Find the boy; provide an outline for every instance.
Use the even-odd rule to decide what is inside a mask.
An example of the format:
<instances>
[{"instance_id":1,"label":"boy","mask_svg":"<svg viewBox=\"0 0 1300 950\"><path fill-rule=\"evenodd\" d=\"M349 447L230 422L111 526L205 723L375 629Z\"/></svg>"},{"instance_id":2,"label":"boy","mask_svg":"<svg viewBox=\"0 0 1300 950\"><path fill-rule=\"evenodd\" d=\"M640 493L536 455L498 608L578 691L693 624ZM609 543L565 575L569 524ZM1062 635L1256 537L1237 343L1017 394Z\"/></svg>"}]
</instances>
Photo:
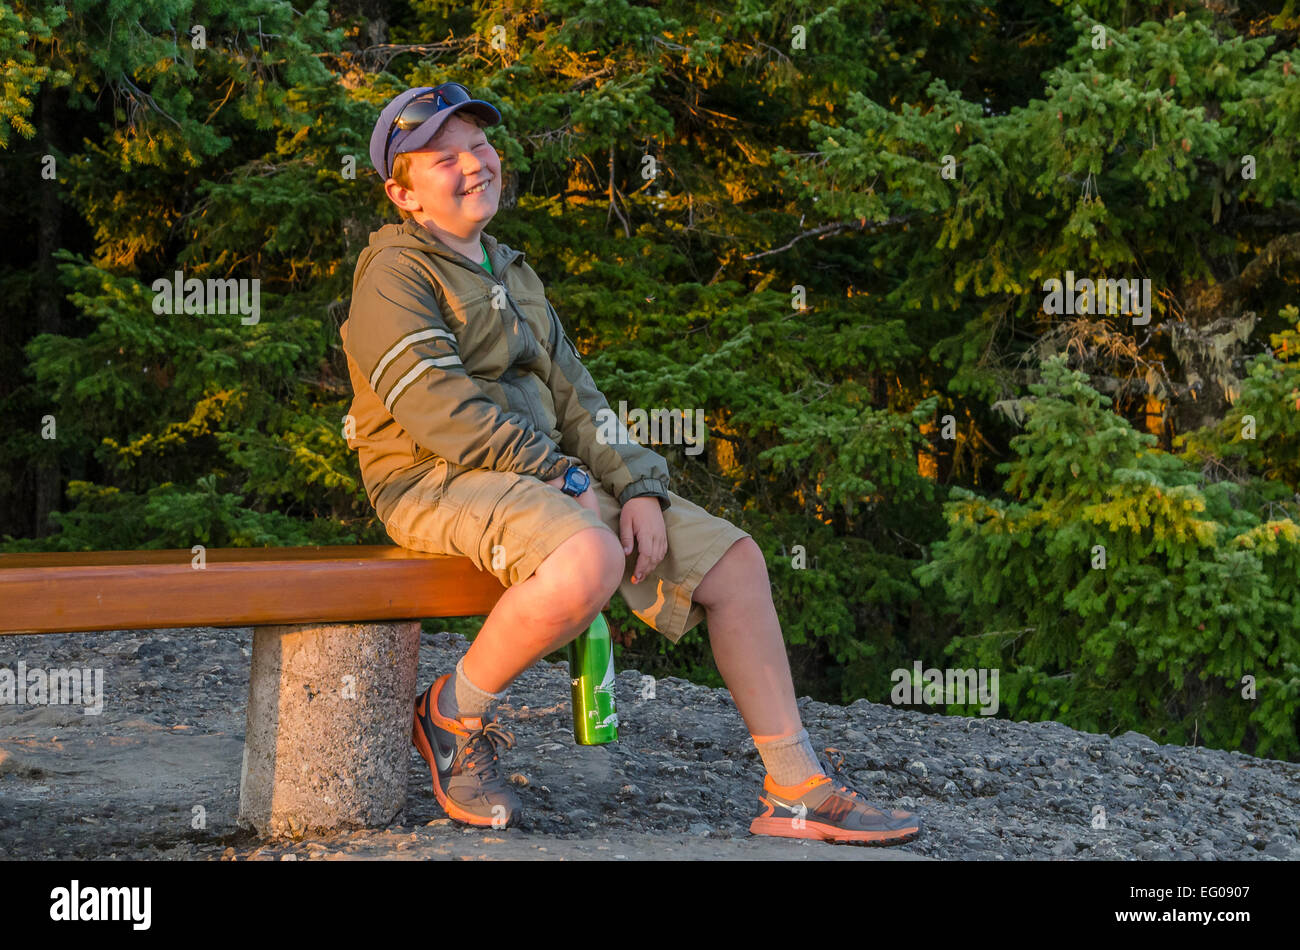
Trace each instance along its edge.
<instances>
[{"instance_id":1,"label":"boy","mask_svg":"<svg viewBox=\"0 0 1300 950\"><path fill-rule=\"evenodd\" d=\"M385 105L373 130L369 155L403 221L374 231L356 266L350 315L341 330L354 392L355 439L368 497L395 543L416 550L468 557L507 588L453 672L440 677L414 702L413 741L430 768L435 796L450 818L474 826L515 824L521 802L498 770L498 747L511 748L515 738L496 721L495 707L516 675L583 632L617 589L637 616L674 642L706 616L713 655L767 770L751 833L868 844L897 844L917 836L921 821L909 813L873 807L815 752L801 723L762 551L746 532L670 491L666 460L625 436L612 443L596 436L607 407L524 256L483 231L498 209L502 166L482 127L500 123L500 112L456 82L407 90Z\"/></svg>"}]
</instances>

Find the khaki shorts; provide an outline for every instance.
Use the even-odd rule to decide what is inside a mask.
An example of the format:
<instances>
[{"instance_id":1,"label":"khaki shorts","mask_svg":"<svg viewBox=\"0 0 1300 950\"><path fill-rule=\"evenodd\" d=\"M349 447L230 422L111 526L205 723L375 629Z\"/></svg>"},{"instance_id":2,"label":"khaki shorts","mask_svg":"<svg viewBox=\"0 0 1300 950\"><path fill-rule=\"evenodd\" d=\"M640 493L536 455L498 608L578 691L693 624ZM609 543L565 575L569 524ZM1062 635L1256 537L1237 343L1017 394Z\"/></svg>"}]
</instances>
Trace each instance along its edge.
<instances>
[{"instance_id":1,"label":"khaki shorts","mask_svg":"<svg viewBox=\"0 0 1300 950\"><path fill-rule=\"evenodd\" d=\"M389 535L399 546L423 552L467 557L481 570L494 574L506 588L531 577L537 566L570 536L587 528L604 526L618 537L621 506L593 477L589 491L596 492L601 513L600 518L573 499L535 477L484 469L471 469L449 479L447 462L442 461L400 498L385 526ZM691 598L701 579L736 541L751 536L745 531L670 491L670 507L663 512L668 549L662 561L635 585L630 580L639 552L635 546L628 559L619 590L632 613L674 643L705 618L704 609Z\"/></svg>"}]
</instances>

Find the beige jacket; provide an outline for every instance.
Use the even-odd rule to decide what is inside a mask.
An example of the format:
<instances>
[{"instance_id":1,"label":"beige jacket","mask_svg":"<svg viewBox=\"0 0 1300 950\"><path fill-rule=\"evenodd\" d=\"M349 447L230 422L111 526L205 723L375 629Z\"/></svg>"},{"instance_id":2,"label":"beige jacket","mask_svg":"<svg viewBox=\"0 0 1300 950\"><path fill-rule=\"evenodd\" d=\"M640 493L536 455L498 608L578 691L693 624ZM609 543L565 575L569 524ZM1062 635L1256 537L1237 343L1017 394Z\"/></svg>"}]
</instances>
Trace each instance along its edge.
<instances>
[{"instance_id":1,"label":"beige jacket","mask_svg":"<svg viewBox=\"0 0 1300 950\"><path fill-rule=\"evenodd\" d=\"M375 230L356 264L350 313L340 329L354 394L348 445L357 451L367 494L380 519L386 521L400 496L443 459L449 464L449 479L472 468L517 472L549 481L579 462L622 504L639 495L656 495L662 509L668 508L669 475L665 458L632 440L615 416L589 374L544 293L543 283L518 252L483 233L493 273L457 252L413 221ZM598 437L598 426L619 435L606 441Z\"/></svg>"}]
</instances>

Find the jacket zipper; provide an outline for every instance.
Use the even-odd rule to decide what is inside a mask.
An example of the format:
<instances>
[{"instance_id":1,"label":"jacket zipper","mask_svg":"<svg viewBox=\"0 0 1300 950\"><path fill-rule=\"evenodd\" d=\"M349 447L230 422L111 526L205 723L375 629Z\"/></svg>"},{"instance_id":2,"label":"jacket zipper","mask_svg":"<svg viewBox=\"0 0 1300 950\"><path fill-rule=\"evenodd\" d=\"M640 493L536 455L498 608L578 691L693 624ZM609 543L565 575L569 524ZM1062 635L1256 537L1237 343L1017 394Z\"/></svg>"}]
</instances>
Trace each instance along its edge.
<instances>
[{"instance_id":1,"label":"jacket zipper","mask_svg":"<svg viewBox=\"0 0 1300 950\"><path fill-rule=\"evenodd\" d=\"M531 383L526 377L531 377L533 373L525 373L516 377L520 382L519 387L529 407L530 414L539 428L545 421L545 414ZM523 331L528 333L540 347L541 341L536 340L526 318L516 305L505 284L504 280L497 279L495 274L491 274L492 279L501 287ZM542 435L549 437L549 433L543 431Z\"/></svg>"},{"instance_id":2,"label":"jacket zipper","mask_svg":"<svg viewBox=\"0 0 1300 950\"><path fill-rule=\"evenodd\" d=\"M485 275L493 283L501 287L505 296L521 327L533 336L531 329L526 318L518 308L504 281L494 273L486 271L479 263L473 265L481 275ZM539 423L544 421L545 414L531 389L531 385L521 384L518 387L528 406L530 414L535 421ZM518 258L513 256L506 264L506 268ZM516 381L524 376L533 374L522 374L515 377ZM452 261L462 266L467 266L459 260Z\"/></svg>"}]
</instances>

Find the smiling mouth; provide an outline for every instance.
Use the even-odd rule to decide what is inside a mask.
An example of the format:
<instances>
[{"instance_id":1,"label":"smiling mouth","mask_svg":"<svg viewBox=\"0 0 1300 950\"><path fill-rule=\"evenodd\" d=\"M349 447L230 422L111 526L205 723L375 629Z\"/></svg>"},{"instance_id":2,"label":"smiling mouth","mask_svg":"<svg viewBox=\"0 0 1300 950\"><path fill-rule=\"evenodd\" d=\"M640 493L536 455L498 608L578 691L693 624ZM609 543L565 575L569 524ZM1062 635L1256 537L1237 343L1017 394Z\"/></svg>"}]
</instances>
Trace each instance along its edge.
<instances>
[{"instance_id":1,"label":"smiling mouth","mask_svg":"<svg viewBox=\"0 0 1300 950\"><path fill-rule=\"evenodd\" d=\"M477 186L462 193L466 195L477 194L485 191L487 187L490 183L490 179Z\"/></svg>"}]
</instances>

